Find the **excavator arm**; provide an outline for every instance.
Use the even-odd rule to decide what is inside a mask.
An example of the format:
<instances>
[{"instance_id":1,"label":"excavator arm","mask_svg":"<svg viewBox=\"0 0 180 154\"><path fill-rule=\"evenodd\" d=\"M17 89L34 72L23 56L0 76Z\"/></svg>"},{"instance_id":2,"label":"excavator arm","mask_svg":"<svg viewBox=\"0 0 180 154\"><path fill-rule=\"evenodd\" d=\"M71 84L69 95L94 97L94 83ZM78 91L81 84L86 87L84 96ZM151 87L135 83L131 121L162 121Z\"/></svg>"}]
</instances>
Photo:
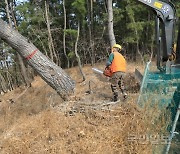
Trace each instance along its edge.
<instances>
[{"instance_id":1,"label":"excavator arm","mask_svg":"<svg viewBox=\"0 0 180 154\"><path fill-rule=\"evenodd\" d=\"M178 31L179 29L178 34L177 41L176 54L176 64L180 64L180 23L179 26Z\"/></svg>"},{"instance_id":2,"label":"excavator arm","mask_svg":"<svg viewBox=\"0 0 180 154\"><path fill-rule=\"evenodd\" d=\"M174 44L175 31L176 15L176 11L174 6L170 1L170 0L163 1L157 0L138 0L139 2L144 4L152 9L153 9L156 14L156 34L157 52L157 66L159 70L163 70L163 68L161 65L161 63L170 60L170 61L175 59L175 56L173 48ZM161 27L161 29L159 28ZM161 23L161 26L160 25Z\"/></svg>"}]
</instances>

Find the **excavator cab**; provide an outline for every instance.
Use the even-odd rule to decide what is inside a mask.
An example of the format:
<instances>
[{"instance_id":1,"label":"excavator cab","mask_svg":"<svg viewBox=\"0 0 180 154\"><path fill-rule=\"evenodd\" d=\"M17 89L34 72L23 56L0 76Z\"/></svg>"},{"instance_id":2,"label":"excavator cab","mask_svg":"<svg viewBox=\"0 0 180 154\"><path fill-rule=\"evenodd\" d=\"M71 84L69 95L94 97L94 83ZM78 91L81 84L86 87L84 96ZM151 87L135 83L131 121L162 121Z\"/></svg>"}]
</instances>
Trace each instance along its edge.
<instances>
[{"instance_id":1,"label":"excavator cab","mask_svg":"<svg viewBox=\"0 0 180 154\"><path fill-rule=\"evenodd\" d=\"M155 70L151 62L148 62L145 69L143 77L142 77L140 93L138 100L138 105L143 108L144 108L148 105L153 108L156 106L160 111L165 110L165 113L171 113L171 119L167 130L170 134L168 139L167 146L165 144L166 150L162 150L162 153L168 153L170 148L171 142L174 135L177 127L180 110L180 23L177 30L179 30L177 39L177 43L175 43L175 37L176 39L175 31L177 24L176 10L174 4L169 0L138 0L139 2L152 9L156 16L155 20L156 36L156 42L157 46L156 50L157 56L157 67ZM160 116L164 116L161 113ZM174 48L176 45L176 49Z\"/></svg>"}]
</instances>

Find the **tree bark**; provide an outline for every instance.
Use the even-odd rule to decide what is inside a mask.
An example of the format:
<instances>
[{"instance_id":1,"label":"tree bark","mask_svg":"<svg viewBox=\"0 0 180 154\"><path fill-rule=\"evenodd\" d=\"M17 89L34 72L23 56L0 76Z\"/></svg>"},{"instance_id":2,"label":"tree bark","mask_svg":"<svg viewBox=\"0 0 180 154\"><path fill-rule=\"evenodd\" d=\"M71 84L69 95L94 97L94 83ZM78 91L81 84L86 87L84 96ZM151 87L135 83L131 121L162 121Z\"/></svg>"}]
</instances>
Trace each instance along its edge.
<instances>
[{"instance_id":1,"label":"tree bark","mask_svg":"<svg viewBox=\"0 0 180 154\"><path fill-rule=\"evenodd\" d=\"M78 29L77 36L75 44L75 53L78 63L78 67L79 65L80 72L83 78L83 81L85 81L85 76L82 70L81 61L79 55L77 51L77 46L79 38L80 28L80 23L78 20Z\"/></svg>"},{"instance_id":2,"label":"tree bark","mask_svg":"<svg viewBox=\"0 0 180 154\"><path fill-rule=\"evenodd\" d=\"M51 87L55 89L60 96L64 99L67 99L67 96L74 90L75 84L73 80L59 67L54 63L52 62L44 55L29 41L15 30L9 27L9 25L5 23L1 18L0 20L0 38L4 40L6 42L13 48L18 51L20 55L26 59L28 64L32 66L36 71Z\"/></svg>"},{"instance_id":3,"label":"tree bark","mask_svg":"<svg viewBox=\"0 0 180 154\"><path fill-rule=\"evenodd\" d=\"M114 36L113 22L113 13L112 4L112 0L108 0L107 2L108 10L108 30L110 43L111 47L116 43L115 34Z\"/></svg>"}]
</instances>

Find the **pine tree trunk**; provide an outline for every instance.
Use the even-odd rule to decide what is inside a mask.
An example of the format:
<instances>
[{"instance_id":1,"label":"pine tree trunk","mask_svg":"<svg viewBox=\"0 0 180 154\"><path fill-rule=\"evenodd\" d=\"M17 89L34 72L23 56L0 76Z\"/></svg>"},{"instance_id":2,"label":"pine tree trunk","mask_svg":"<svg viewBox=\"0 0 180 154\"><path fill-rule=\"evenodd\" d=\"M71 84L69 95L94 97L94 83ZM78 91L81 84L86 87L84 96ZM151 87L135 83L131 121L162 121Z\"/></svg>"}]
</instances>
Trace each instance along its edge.
<instances>
[{"instance_id":1,"label":"pine tree trunk","mask_svg":"<svg viewBox=\"0 0 180 154\"><path fill-rule=\"evenodd\" d=\"M7 63L5 64L6 66L6 77L8 86L8 90L11 91L14 89L11 75L9 72L9 68Z\"/></svg>"},{"instance_id":2,"label":"pine tree trunk","mask_svg":"<svg viewBox=\"0 0 180 154\"><path fill-rule=\"evenodd\" d=\"M4 78L1 74L0 72L0 81L1 91L4 93L6 93L8 89L7 90L6 82Z\"/></svg>"},{"instance_id":3,"label":"pine tree trunk","mask_svg":"<svg viewBox=\"0 0 180 154\"><path fill-rule=\"evenodd\" d=\"M51 87L55 89L62 98L66 99L68 94L69 94L74 91L73 90L75 86L75 84L73 80L59 67L54 63L52 62L36 48L33 44L20 34L16 31L11 28L1 19L0 20L0 38L2 39L6 42L13 48L18 51L20 55L26 59L28 64L33 67L36 71Z\"/></svg>"},{"instance_id":4,"label":"pine tree trunk","mask_svg":"<svg viewBox=\"0 0 180 154\"><path fill-rule=\"evenodd\" d=\"M48 16L49 12L49 6L47 4L46 0L45 1L45 11L46 23L48 31L49 44L49 48L51 53L51 59L53 60L55 56L55 61L57 65L59 61L58 60L57 55L55 50L52 36L51 31L49 19L49 14Z\"/></svg>"},{"instance_id":5,"label":"pine tree trunk","mask_svg":"<svg viewBox=\"0 0 180 154\"><path fill-rule=\"evenodd\" d=\"M89 6L89 1L87 0L87 7L88 15L87 13L88 21L88 25L89 39L90 54L91 61L91 65L93 65L95 62L95 55L94 46L94 42L92 38L94 37L92 37L93 25L93 2L94 1L90 0L90 4ZM90 5L90 10L89 8Z\"/></svg>"},{"instance_id":6,"label":"pine tree trunk","mask_svg":"<svg viewBox=\"0 0 180 154\"><path fill-rule=\"evenodd\" d=\"M78 29L76 41L75 46L75 53L78 63L78 67L79 65L80 72L83 78L83 81L85 81L85 76L82 70L81 60L80 59L79 55L77 51L77 46L79 38L80 28L80 23L78 20Z\"/></svg>"},{"instance_id":7,"label":"pine tree trunk","mask_svg":"<svg viewBox=\"0 0 180 154\"><path fill-rule=\"evenodd\" d=\"M142 54L139 49L139 44L138 31L136 27L134 29L136 37L136 50L140 56L141 58L141 60L144 66L144 59ZM133 16L132 21L133 19L133 23L135 23L135 20ZM135 59L136 61L136 58Z\"/></svg>"},{"instance_id":8,"label":"pine tree trunk","mask_svg":"<svg viewBox=\"0 0 180 154\"><path fill-rule=\"evenodd\" d=\"M12 27L12 21L11 21L9 7L8 2L9 1L5 0L6 8L6 12L8 20L10 27Z\"/></svg>"},{"instance_id":9,"label":"pine tree trunk","mask_svg":"<svg viewBox=\"0 0 180 154\"><path fill-rule=\"evenodd\" d=\"M26 86L30 86L31 84L28 78L27 71L25 66L23 60L19 54L17 54L19 63L21 70L22 75L24 80L24 82ZM8 4L5 4L7 5L6 9L8 20L9 18L9 24L11 28L12 26L12 21L10 17L8 3L7 0L4 1ZM17 29L17 24L15 16L13 11L13 7L11 4L11 13L14 23L15 28Z\"/></svg>"},{"instance_id":10,"label":"pine tree trunk","mask_svg":"<svg viewBox=\"0 0 180 154\"><path fill-rule=\"evenodd\" d=\"M69 59L66 52L66 13L65 0L63 0L63 4L64 18L64 27L63 40L63 46L64 54L67 60L67 65L68 69L70 66Z\"/></svg>"},{"instance_id":11,"label":"pine tree trunk","mask_svg":"<svg viewBox=\"0 0 180 154\"><path fill-rule=\"evenodd\" d=\"M28 77L26 67L25 66L22 58L19 54L18 52L17 55L19 63L21 70L21 71L23 78L24 82L26 85L27 86L31 86L31 84Z\"/></svg>"},{"instance_id":12,"label":"pine tree trunk","mask_svg":"<svg viewBox=\"0 0 180 154\"><path fill-rule=\"evenodd\" d=\"M108 7L108 30L110 43L111 47L116 43L115 34L114 36L113 22L113 11L112 4L112 0L109 0L107 1L108 5L107 3Z\"/></svg>"},{"instance_id":13,"label":"pine tree trunk","mask_svg":"<svg viewBox=\"0 0 180 154\"><path fill-rule=\"evenodd\" d=\"M6 12L8 20L10 27L12 27L12 23L10 15L9 6L8 2L9 1L5 0L6 8ZM14 89L13 88L11 81L11 76L9 74L8 69L8 65L7 68L6 75L8 84L8 88L10 91ZM6 63L5 65L7 65Z\"/></svg>"},{"instance_id":14,"label":"pine tree trunk","mask_svg":"<svg viewBox=\"0 0 180 154\"><path fill-rule=\"evenodd\" d=\"M93 25L94 20L93 19L93 0L90 0L91 4L91 8L90 15L91 13L90 20L91 21L90 28L90 47L92 54L92 59L91 57L92 61L91 59L92 66L95 62L95 54L94 45L93 34L92 36L93 32L94 27L93 29L94 26Z\"/></svg>"}]
</instances>

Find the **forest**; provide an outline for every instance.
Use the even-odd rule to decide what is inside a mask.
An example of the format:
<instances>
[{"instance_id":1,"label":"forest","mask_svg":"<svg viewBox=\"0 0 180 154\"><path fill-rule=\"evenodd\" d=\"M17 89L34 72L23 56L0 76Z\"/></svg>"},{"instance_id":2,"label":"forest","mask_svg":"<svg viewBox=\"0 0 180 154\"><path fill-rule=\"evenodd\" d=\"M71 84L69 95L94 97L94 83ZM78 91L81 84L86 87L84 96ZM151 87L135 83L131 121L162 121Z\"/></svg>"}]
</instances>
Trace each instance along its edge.
<instances>
[{"instance_id":1,"label":"forest","mask_svg":"<svg viewBox=\"0 0 180 154\"><path fill-rule=\"evenodd\" d=\"M169 85L164 88L158 86L157 82L152 83L148 90L152 90L150 100L141 101L147 105L143 108L136 102L150 95L143 95L141 87L141 82L136 77L134 71L138 69L142 75L145 71L145 66L148 61L151 60L156 69L157 49L155 22L155 14L151 9L136 0L0 0L0 153L4 154L11 153L35 154L44 153L84 153L138 153L142 154L153 153L163 153L168 144L170 134L174 134L169 153L179 153L180 134L178 135L179 127L172 133L169 130L172 124L173 113L176 113L173 104L169 110L159 109L156 103L161 104L157 101L163 101L169 97L173 101L176 95L178 103L180 97L178 89L173 89L173 76ZM114 43L120 44L122 48L121 52L127 61L127 71L124 82L128 95L127 99L123 101L119 90L120 97L117 102L112 102L112 92L108 78L104 76L105 80L101 81L93 71L92 68L97 68L103 70ZM176 14L175 43L176 45L180 13L180 0L171 0L176 9ZM179 83L180 80L174 80Z\"/></svg>"},{"instance_id":2,"label":"forest","mask_svg":"<svg viewBox=\"0 0 180 154\"><path fill-rule=\"evenodd\" d=\"M22 1L14 0L1 0L0 7L0 14L1 18L8 23L31 42L46 56L59 66L63 68L69 68L75 66L80 62L82 66L86 64L94 65L96 63L106 60L110 52L110 44L108 28L108 0L68 0L64 1L58 0L41 0L26 0ZM149 9L135 0L113 0L112 2L113 14L113 25L114 35L117 43L121 44L123 48L123 53L127 60L134 61L142 61L142 63L147 61L151 55L156 56L155 35L155 31L154 27L155 23L154 18L154 13ZM20 55L6 43L1 40L0 39L1 65L1 88L3 92L13 89L13 87L23 84L28 85L30 82L35 72L27 65L26 60L22 59ZM172 2L175 4L177 11L177 17L180 16L180 2L177 0ZM78 40L77 37L79 32Z\"/></svg>"}]
</instances>

